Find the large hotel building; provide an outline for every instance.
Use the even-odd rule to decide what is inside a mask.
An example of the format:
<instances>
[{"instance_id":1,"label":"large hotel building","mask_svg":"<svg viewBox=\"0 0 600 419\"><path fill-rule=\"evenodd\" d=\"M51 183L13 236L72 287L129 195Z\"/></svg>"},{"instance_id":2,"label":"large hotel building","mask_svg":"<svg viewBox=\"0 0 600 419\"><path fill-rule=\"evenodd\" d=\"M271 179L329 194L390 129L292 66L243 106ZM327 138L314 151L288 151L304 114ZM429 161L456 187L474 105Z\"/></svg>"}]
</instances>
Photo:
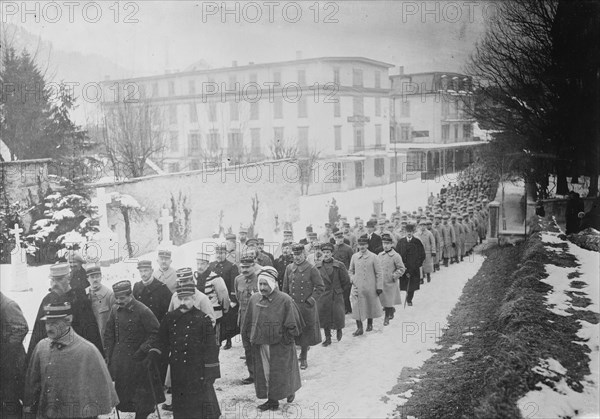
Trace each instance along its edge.
<instances>
[{"instance_id":1,"label":"large hotel building","mask_svg":"<svg viewBox=\"0 0 600 419\"><path fill-rule=\"evenodd\" d=\"M421 173L440 174L460 169L473 160L475 147L481 144L473 136L473 122L465 111L472 90L470 79L460 74L435 72L404 75L402 67L362 57L326 57L303 59L298 55L296 60L272 63L239 65L234 61L231 67L212 69L198 64L184 71L124 80L105 80L106 98L115 88L126 91L133 89L139 99L159 111L154 129L161 131L166 141L164 155L154 157L166 173L202 169L204 163L219 161L234 164L273 159L276 153L285 156L295 147L299 157L317 155L323 171L323 180L310 188L311 194L384 184ZM102 105L108 112L118 104L107 99Z\"/></svg>"}]
</instances>

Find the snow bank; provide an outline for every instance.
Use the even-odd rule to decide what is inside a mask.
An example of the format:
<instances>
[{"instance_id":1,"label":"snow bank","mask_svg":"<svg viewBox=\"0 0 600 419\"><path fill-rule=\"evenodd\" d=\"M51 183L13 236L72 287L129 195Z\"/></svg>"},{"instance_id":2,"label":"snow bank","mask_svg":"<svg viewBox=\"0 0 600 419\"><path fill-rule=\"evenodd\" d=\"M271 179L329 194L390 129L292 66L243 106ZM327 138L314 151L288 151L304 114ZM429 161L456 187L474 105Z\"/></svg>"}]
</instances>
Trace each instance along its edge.
<instances>
[{"instance_id":1,"label":"snow bank","mask_svg":"<svg viewBox=\"0 0 600 419\"><path fill-rule=\"evenodd\" d=\"M600 417L599 393L600 371L600 325L578 320L581 327L577 334L581 339L585 340L585 344L590 350L589 356L590 360L589 366L591 373L584 378L582 393L576 392L569 387L565 379L566 370L558 361L551 359L543 360L533 369L539 374L550 377L560 377L553 389L545 383L539 383L536 390L531 391L518 401L518 405L524 417L533 418L567 417L574 418L595 418ZM579 247L567 241L560 240L557 233L544 233L541 240L546 243L566 243L568 247L567 253L574 255L581 266L575 268L564 268L553 265L546 265L546 270L549 276L542 280L552 286L553 290L548 293L547 300L548 310L563 316L571 316L566 310L583 310L600 313L600 291L599 286L600 254ZM585 293L581 296L590 299L591 304L584 308L574 306L571 302L571 298L565 293L571 291L577 291ZM585 283L584 288L572 288L566 275L574 270L582 275L576 280Z\"/></svg>"}]
</instances>

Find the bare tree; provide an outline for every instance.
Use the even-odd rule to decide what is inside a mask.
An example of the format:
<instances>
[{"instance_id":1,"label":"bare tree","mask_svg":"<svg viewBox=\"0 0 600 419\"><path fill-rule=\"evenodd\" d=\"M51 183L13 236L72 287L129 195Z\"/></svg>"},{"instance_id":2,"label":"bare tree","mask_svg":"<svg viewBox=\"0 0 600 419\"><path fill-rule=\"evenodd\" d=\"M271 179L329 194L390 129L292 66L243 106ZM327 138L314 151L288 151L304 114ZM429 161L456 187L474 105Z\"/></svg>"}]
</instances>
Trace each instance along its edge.
<instances>
[{"instance_id":1,"label":"bare tree","mask_svg":"<svg viewBox=\"0 0 600 419\"><path fill-rule=\"evenodd\" d=\"M161 126L162 116L160 110L144 101L136 102L123 101L118 103L103 107L105 129L103 143L108 157L112 164L116 178L136 178L144 176L147 162L152 158L161 159L165 148L165 136Z\"/></svg>"},{"instance_id":2,"label":"bare tree","mask_svg":"<svg viewBox=\"0 0 600 419\"><path fill-rule=\"evenodd\" d=\"M271 156L274 160L289 159L293 159L297 158L298 154L298 148L296 144L288 139L282 139L274 138L269 145L269 149Z\"/></svg>"}]
</instances>

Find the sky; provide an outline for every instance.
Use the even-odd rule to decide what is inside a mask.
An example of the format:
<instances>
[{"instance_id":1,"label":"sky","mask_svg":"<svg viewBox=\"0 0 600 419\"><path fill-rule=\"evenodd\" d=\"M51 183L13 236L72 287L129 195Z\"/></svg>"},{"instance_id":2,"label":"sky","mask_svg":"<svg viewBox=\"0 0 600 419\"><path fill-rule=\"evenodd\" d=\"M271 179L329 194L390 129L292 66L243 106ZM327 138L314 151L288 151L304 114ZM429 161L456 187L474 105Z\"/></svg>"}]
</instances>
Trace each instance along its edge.
<instances>
[{"instance_id":1,"label":"sky","mask_svg":"<svg viewBox=\"0 0 600 419\"><path fill-rule=\"evenodd\" d=\"M404 66L406 73L435 70L460 71L475 43L482 35L486 21L492 17L495 8L492 2L446 1L251 1L242 2L142 1L54 2L2 1L2 23L14 23L52 43L58 50L98 54L130 71L132 76L164 73L165 69L183 70L195 61L204 60L214 67L229 66L234 59L240 64L290 60L296 58L296 51L301 51L304 58L323 56L362 56Z\"/></svg>"}]
</instances>

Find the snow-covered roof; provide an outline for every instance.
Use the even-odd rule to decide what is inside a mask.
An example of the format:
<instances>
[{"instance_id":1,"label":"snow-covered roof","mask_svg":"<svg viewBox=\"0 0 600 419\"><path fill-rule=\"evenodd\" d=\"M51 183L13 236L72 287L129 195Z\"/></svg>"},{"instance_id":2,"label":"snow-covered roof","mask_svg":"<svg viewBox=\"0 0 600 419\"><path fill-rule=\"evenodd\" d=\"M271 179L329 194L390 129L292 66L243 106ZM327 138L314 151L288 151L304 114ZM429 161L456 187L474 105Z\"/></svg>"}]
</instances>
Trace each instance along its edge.
<instances>
[{"instance_id":1,"label":"snow-covered roof","mask_svg":"<svg viewBox=\"0 0 600 419\"><path fill-rule=\"evenodd\" d=\"M464 148L472 146L479 146L488 143L485 141L470 141L466 142L444 143L397 143L389 146L392 151L395 149L402 150L422 150L441 149L460 148Z\"/></svg>"}]
</instances>

